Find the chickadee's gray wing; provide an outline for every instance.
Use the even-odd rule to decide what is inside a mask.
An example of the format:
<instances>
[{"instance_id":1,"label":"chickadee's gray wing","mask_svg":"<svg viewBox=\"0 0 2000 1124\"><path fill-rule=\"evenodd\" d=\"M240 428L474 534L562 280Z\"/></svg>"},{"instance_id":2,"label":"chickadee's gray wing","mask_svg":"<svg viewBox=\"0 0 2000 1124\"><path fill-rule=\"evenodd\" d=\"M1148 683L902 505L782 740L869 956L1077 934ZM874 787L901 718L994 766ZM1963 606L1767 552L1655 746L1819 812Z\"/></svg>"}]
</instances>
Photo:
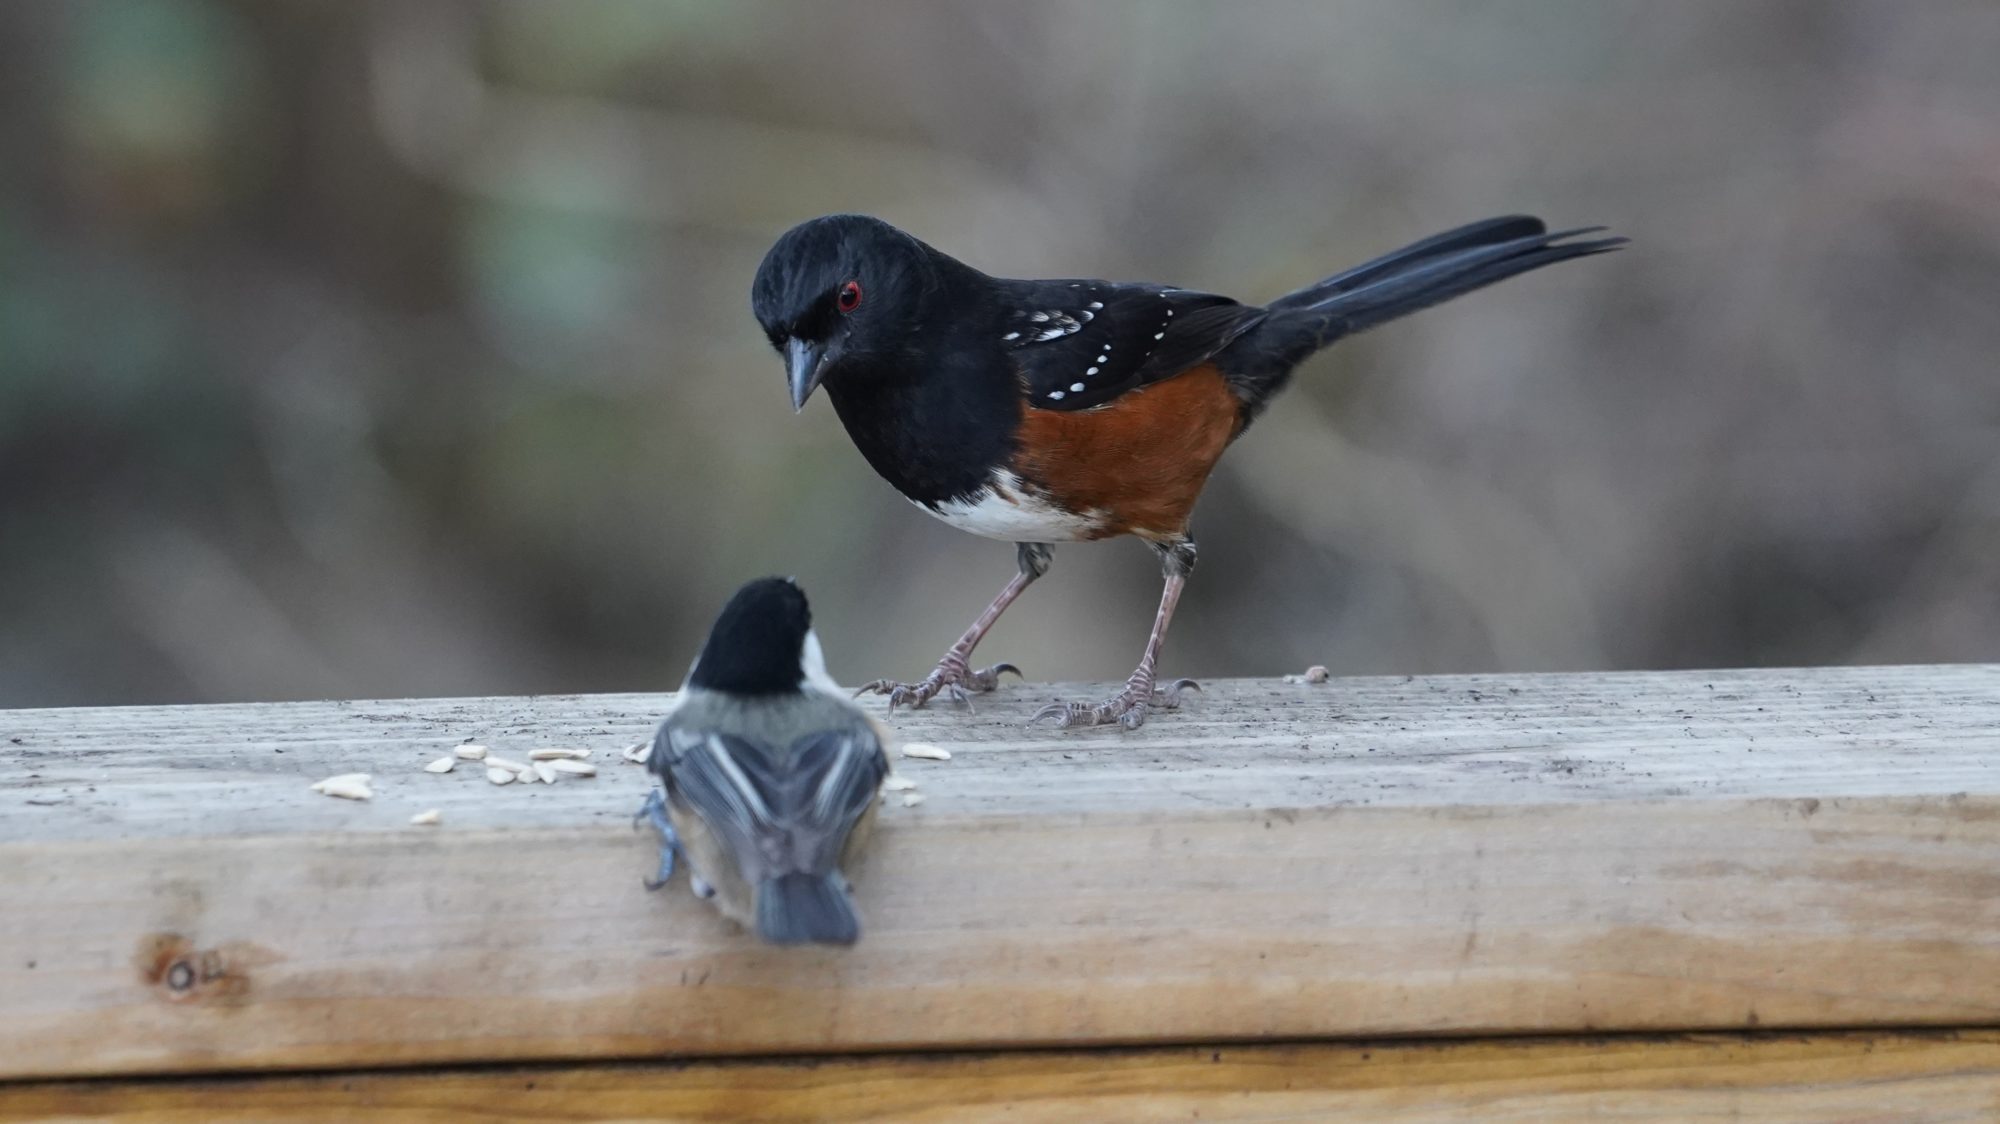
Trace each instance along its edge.
<instances>
[{"instance_id":1,"label":"chickadee's gray wing","mask_svg":"<svg viewBox=\"0 0 2000 1124\"><path fill-rule=\"evenodd\" d=\"M698 816L743 871L745 878L754 883L765 865L763 842L778 830L777 804L781 788L771 752L761 745L737 735L709 729L691 729L666 725L659 732L650 764L661 778L669 801Z\"/></svg>"},{"instance_id":2,"label":"chickadee's gray wing","mask_svg":"<svg viewBox=\"0 0 2000 1124\"><path fill-rule=\"evenodd\" d=\"M833 869L848 835L873 800L888 766L880 743L866 730L828 730L805 735L783 753L731 733L668 727L659 733L653 763L665 782L668 797L701 817L738 863L745 878L753 884L791 872L825 873Z\"/></svg>"},{"instance_id":3,"label":"chickadee's gray wing","mask_svg":"<svg viewBox=\"0 0 2000 1124\"><path fill-rule=\"evenodd\" d=\"M792 785L788 793L794 868L819 874L835 868L850 833L875 799L888 769L887 756L873 731L864 726L855 729L814 732L794 742L789 755Z\"/></svg>"}]
</instances>

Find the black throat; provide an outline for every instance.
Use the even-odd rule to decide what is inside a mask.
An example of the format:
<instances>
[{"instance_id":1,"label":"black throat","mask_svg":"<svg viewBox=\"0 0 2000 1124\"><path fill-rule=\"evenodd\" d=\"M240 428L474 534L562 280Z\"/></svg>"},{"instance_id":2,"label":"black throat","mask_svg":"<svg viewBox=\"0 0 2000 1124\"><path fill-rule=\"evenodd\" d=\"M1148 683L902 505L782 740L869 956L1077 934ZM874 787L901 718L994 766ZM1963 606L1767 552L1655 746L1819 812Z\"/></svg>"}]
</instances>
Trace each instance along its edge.
<instances>
[{"instance_id":1,"label":"black throat","mask_svg":"<svg viewBox=\"0 0 2000 1124\"><path fill-rule=\"evenodd\" d=\"M1013 456L1021 406L1019 394L1001 358L990 368L941 352L928 370L898 372L894 378L876 376L853 385L826 387L829 398L856 447L876 472L910 500L929 505L972 495L988 483L995 469L1004 467Z\"/></svg>"},{"instance_id":2,"label":"black throat","mask_svg":"<svg viewBox=\"0 0 2000 1124\"><path fill-rule=\"evenodd\" d=\"M1000 317L991 294L974 285L958 284L934 294L911 336L893 353L870 356L864 368L840 371L823 386L846 430L869 464L906 498L928 505L972 495L988 483L994 470L1005 466L1014 455L1022 405L1019 379L999 341Z\"/></svg>"}]
</instances>

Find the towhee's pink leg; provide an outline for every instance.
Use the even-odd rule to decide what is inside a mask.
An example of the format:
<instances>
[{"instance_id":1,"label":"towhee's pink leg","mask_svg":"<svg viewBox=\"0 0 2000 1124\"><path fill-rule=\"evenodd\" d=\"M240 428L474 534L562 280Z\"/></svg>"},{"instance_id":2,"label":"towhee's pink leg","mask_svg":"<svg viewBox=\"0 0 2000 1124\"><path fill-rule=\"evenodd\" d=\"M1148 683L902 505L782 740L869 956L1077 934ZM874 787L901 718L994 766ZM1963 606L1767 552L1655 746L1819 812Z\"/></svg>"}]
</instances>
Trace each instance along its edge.
<instances>
[{"instance_id":1,"label":"towhee's pink leg","mask_svg":"<svg viewBox=\"0 0 2000 1124\"><path fill-rule=\"evenodd\" d=\"M1116 723L1129 731L1143 725L1149 708L1177 709L1182 692L1190 688L1200 690L1198 682L1182 678L1163 688L1155 685L1157 663L1168 627L1195 559L1195 545L1189 538L1152 543L1162 559L1165 577L1162 597L1149 638L1139 663L1123 691L1099 703L1063 702L1052 704L1035 713L1030 722L1054 717L1062 728Z\"/></svg>"},{"instance_id":2,"label":"towhee's pink leg","mask_svg":"<svg viewBox=\"0 0 2000 1124\"><path fill-rule=\"evenodd\" d=\"M1046 544L1022 543L1018 549L1020 569L987 608L947 652L927 677L916 684L880 679L864 685L855 694L875 693L888 695L890 710L903 703L919 709L941 692L948 691L953 699L970 708L969 692L985 693L997 689L999 676L1004 672L1022 675L1016 666L1002 662L983 669L972 670L968 661L975 647L1013 601L1047 569L1052 552Z\"/></svg>"}]
</instances>

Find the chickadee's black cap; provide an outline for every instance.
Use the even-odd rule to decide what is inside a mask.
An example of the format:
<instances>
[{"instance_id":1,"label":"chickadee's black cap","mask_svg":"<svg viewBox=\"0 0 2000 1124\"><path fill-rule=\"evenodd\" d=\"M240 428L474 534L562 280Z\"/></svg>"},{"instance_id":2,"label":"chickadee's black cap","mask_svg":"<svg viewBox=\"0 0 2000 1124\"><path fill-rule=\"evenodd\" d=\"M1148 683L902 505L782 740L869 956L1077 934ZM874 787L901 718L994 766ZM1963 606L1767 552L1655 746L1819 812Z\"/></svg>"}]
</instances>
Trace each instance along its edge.
<instances>
[{"instance_id":1,"label":"chickadee's black cap","mask_svg":"<svg viewBox=\"0 0 2000 1124\"><path fill-rule=\"evenodd\" d=\"M739 589L721 611L709 634L688 683L693 687L739 694L771 694L796 692L800 689L804 643L811 626L810 608L804 593L790 578L770 577L751 581Z\"/></svg>"}]
</instances>

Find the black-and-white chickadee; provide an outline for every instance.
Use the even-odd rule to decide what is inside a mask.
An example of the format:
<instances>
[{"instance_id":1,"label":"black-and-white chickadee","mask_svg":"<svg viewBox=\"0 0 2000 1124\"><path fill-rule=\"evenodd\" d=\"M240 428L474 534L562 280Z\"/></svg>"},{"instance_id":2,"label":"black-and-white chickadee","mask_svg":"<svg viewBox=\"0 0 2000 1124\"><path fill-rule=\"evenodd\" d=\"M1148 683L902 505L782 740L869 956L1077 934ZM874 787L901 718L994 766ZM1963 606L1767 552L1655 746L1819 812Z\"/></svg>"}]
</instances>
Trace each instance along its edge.
<instances>
[{"instance_id":1,"label":"black-and-white chickadee","mask_svg":"<svg viewBox=\"0 0 2000 1124\"><path fill-rule=\"evenodd\" d=\"M653 743L647 766L662 782L640 814L656 823L665 840L655 889L671 875L676 848L688 859L694 892L771 943L852 944L860 933L843 865L866 841L889 764L878 729L829 677L804 593L790 579L766 578L745 584L723 609Z\"/></svg>"}]
</instances>

